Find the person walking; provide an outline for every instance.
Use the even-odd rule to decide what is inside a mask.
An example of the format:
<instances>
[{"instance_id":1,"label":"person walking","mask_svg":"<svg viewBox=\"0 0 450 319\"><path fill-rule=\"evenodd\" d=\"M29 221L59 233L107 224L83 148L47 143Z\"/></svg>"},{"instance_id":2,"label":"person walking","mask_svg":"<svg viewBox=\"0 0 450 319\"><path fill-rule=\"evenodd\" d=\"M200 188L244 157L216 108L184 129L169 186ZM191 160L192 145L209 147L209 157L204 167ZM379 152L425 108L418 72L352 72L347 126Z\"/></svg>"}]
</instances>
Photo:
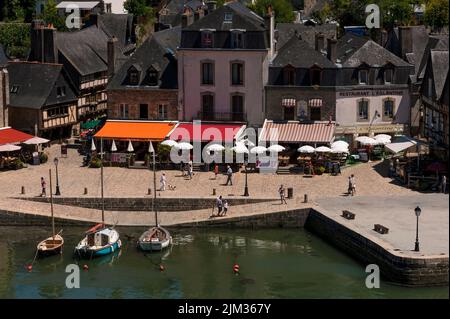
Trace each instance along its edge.
<instances>
[{"instance_id":1,"label":"person walking","mask_svg":"<svg viewBox=\"0 0 450 319\"><path fill-rule=\"evenodd\" d=\"M167 180L166 179L165 173L162 173L161 177L160 178L160 191L165 191L166 187Z\"/></svg>"},{"instance_id":2,"label":"person walking","mask_svg":"<svg viewBox=\"0 0 450 319\"><path fill-rule=\"evenodd\" d=\"M41 177L41 197L46 197L46 183L44 177Z\"/></svg>"},{"instance_id":3,"label":"person walking","mask_svg":"<svg viewBox=\"0 0 450 319\"><path fill-rule=\"evenodd\" d=\"M284 184L281 184L279 189L278 191L280 196L281 204L287 204L285 197L285 189L283 185Z\"/></svg>"},{"instance_id":4,"label":"person walking","mask_svg":"<svg viewBox=\"0 0 450 319\"><path fill-rule=\"evenodd\" d=\"M215 164L214 167L214 175L215 175L214 179L217 179L217 175L219 174L219 168L218 164Z\"/></svg>"},{"instance_id":5,"label":"person walking","mask_svg":"<svg viewBox=\"0 0 450 319\"><path fill-rule=\"evenodd\" d=\"M222 212L223 203L222 200L222 196L219 196L216 200L216 204L218 211L217 217L218 216L220 216Z\"/></svg>"},{"instance_id":6,"label":"person walking","mask_svg":"<svg viewBox=\"0 0 450 319\"><path fill-rule=\"evenodd\" d=\"M352 191L352 183L351 176L349 176L348 179L348 185L347 194L350 195L351 195Z\"/></svg>"},{"instance_id":7,"label":"person walking","mask_svg":"<svg viewBox=\"0 0 450 319\"><path fill-rule=\"evenodd\" d=\"M180 162L180 166L181 176L184 177L185 175L185 165L183 161Z\"/></svg>"},{"instance_id":8,"label":"person walking","mask_svg":"<svg viewBox=\"0 0 450 319\"><path fill-rule=\"evenodd\" d=\"M446 175L444 175L442 176L441 185L441 192L445 194L447 190L447 180Z\"/></svg>"},{"instance_id":9,"label":"person walking","mask_svg":"<svg viewBox=\"0 0 450 319\"><path fill-rule=\"evenodd\" d=\"M351 194L352 196L356 195L356 187L355 178L353 174L351 174L350 182L351 188Z\"/></svg>"},{"instance_id":10,"label":"person walking","mask_svg":"<svg viewBox=\"0 0 450 319\"><path fill-rule=\"evenodd\" d=\"M232 177L233 173L232 169L229 164L227 167L227 180L225 186L228 186L229 182L231 186L233 185L232 182Z\"/></svg>"},{"instance_id":11,"label":"person walking","mask_svg":"<svg viewBox=\"0 0 450 319\"><path fill-rule=\"evenodd\" d=\"M188 166L188 176L190 180L192 180L193 172L193 166L191 161Z\"/></svg>"},{"instance_id":12,"label":"person walking","mask_svg":"<svg viewBox=\"0 0 450 319\"><path fill-rule=\"evenodd\" d=\"M225 200L223 202L223 215L221 216L225 216L227 215L228 207L228 202L229 201Z\"/></svg>"}]
</instances>

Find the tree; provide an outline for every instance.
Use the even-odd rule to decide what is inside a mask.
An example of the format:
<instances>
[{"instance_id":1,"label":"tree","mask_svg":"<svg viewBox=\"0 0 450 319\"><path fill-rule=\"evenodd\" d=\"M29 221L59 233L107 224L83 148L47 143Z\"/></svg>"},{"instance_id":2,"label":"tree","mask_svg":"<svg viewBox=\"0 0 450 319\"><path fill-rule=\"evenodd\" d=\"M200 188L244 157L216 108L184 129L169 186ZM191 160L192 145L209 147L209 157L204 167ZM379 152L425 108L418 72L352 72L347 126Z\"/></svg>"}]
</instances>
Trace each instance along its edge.
<instances>
[{"instance_id":1,"label":"tree","mask_svg":"<svg viewBox=\"0 0 450 319\"><path fill-rule=\"evenodd\" d=\"M426 10L425 8L424 18L426 23L434 28L440 29L441 28L449 25L449 0L429 0L426 4Z\"/></svg>"},{"instance_id":2,"label":"tree","mask_svg":"<svg viewBox=\"0 0 450 319\"><path fill-rule=\"evenodd\" d=\"M261 16L267 15L267 9L270 4L275 12L275 19L277 23L293 22L295 18L294 11L291 3L287 0L256 0L255 4L250 4L249 7L251 9Z\"/></svg>"},{"instance_id":3,"label":"tree","mask_svg":"<svg viewBox=\"0 0 450 319\"><path fill-rule=\"evenodd\" d=\"M48 0L44 7L43 13L42 14L40 18L44 20L46 24L53 24L53 25L57 30L61 31L66 29L64 16L63 17L58 14L58 9L56 8L56 4L55 0Z\"/></svg>"},{"instance_id":4,"label":"tree","mask_svg":"<svg viewBox=\"0 0 450 319\"><path fill-rule=\"evenodd\" d=\"M153 16L153 9L151 6L151 0L126 0L124 4L124 8L130 13L137 17L148 17Z\"/></svg>"},{"instance_id":5,"label":"tree","mask_svg":"<svg viewBox=\"0 0 450 319\"><path fill-rule=\"evenodd\" d=\"M327 19L329 19L331 15L331 7L327 2L322 9L323 10L312 12L311 16L314 20L320 24L326 23Z\"/></svg>"}]
</instances>

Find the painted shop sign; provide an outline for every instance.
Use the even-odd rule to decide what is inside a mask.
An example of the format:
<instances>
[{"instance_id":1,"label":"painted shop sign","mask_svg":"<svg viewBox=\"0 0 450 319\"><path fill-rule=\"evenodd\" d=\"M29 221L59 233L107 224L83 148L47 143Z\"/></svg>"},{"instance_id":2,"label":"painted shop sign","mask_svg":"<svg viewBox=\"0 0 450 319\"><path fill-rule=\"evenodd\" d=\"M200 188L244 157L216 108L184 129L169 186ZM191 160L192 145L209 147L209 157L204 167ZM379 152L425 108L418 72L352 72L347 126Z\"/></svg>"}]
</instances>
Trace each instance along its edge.
<instances>
[{"instance_id":1,"label":"painted shop sign","mask_svg":"<svg viewBox=\"0 0 450 319\"><path fill-rule=\"evenodd\" d=\"M389 95L403 95L405 91L401 90L369 90L367 91L348 91L338 92L338 96L341 97L368 97L372 96Z\"/></svg>"},{"instance_id":2,"label":"painted shop sign","mask_svg":"<svg viewBox=\"0 0 450 319\"><path fill-rule=\"evenodd\" d=\"M335 129L335 134L367 134L372 133L376 134L383 133L403 133L405 130L405 125L402 124L398 125L392 124L394 125L374 125L370 127L368 126L337 126Z\"/></svg>"}]
</instances>

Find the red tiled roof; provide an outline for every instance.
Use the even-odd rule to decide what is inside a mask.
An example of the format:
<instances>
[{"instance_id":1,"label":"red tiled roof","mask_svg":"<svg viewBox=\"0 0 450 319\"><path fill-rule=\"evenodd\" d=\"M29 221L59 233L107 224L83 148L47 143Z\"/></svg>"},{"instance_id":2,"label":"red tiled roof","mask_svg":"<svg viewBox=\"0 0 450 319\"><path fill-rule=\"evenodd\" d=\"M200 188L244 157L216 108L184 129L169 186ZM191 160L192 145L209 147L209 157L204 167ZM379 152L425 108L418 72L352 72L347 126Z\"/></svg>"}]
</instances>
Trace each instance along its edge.
<instances>
[{"instance_id":1,"label":"red tiled roof","mask_svg":"<svg viewBox=\"0 0 450 319\"><path fill-rule=\"evenodd\" d=\"M175 130L171 133L169 139L177 141L185 141L208 142L212 141L223 142L231 142L235 139L236 135L243 127L243 125L237 124L212 124L202 123L198 124L188 123L180 123Z\"/></svg>"},{"instance_id":2,"label":"red tiled roof","mask_svg":"<svg viewBox=\"0 0 450 319\"><path fill-rule=\"evenodd\" d=\"M33 136L9 127L3 127L5 128L0 128L0 145L9 143L13 144L16 143L20 143L25 141L31 138L33 138Z\"/></svg>"},{"instance_id":3,"label":"red tiled roof","mask_svg":"<svg viewBox=\"0 0 450 319\"><path fill-rule=\"evenodd\" d=\"M335 127L335 123L324 122L308 123L301 123L296 121L280 122L266 121L260 135L260 140L265 141L277 141L283 143L330 143L333 139Z\"/></svg>"}]
</instances>

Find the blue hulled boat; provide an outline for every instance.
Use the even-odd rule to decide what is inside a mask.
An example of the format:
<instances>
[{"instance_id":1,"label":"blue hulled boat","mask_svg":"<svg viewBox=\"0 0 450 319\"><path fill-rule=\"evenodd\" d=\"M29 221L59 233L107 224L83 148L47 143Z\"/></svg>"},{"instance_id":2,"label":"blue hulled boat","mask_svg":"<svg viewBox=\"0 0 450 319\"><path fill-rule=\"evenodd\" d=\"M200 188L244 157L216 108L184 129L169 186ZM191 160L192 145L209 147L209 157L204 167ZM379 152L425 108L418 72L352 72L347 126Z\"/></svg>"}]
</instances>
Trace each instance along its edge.
<instances>
[{"instance_id":1,"label":"blue hulled boat","mask_svg":"<svg viewBox=\"0 0 450 319\"><path fill-rule=\"evenodd\" d=\"M119 238L119 234L116 230L111 227L106 227L102 224L99 224L94 227L86 232L86 236L83 238L75 248L75 254L83 258L90 258L104 256L113 253L121 248L121 241Z\"/></svg>"}]
</instances>

